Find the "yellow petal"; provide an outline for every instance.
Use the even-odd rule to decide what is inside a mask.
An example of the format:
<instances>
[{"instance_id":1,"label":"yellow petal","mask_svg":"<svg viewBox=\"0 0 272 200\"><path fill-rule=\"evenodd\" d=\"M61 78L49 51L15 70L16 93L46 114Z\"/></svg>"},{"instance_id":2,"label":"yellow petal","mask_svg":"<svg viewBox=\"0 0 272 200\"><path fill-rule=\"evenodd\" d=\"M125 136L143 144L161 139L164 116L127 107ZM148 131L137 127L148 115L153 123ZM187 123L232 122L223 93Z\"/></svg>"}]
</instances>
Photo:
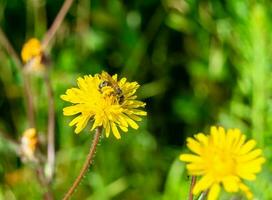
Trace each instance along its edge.
<instances>
[{"instance_id":1,"label":"yellow petal","mask_svg":"<svg viewBox=\"0 0 272 200\"><path fill-rule=\"evenodd\" d=\"M241 182L239 186L242 192L243 191L246 195L248 199L253 199L253 195L249 188L244 184L242 183Z\"/></svg>"},{"instance_id":2,"label":"yellow petal","mask_svg":"<svg viewBox=\"0 0 272 200\"><path fill-rule=\"evenodd\" d=\"M258 157L262 154L262 150L260 149L256 149L242 156L239 156L237 160L240 162L244 162L252 160Z\"/></svg>"},{"instance_id":3,"label":"yellow petal","mask_svg":"<svg viewBox=\"0 0 272 200\"><path fill-rule=\"evenodd\" d=\"M82 97L82 91L80 89L76 88L72 88L67 90L65 95L62 95L60 96L61 98L62 99L69 102L74 103L82 103L83 101L81 97Z\"/></svg>"},{"instance_id":4,"label":"yellow petal","mask_svg":"<svg viewBox=\"0 0 272 200\"><path fill-rule=\"evenodd\" d=\"M127 132L128 130L128 128L123 126L119 125L119 127L123 132Z\"/></svg>"},{"instance_id":5,"label":"yellow petal","mask_svg":"<svg viewBox=\"0 0 272 200\"><path fill-rule=\"evenodd\" d=\"M134 129L138 129L139 125L138 127L137 123L128 117L127 116L126 120L130 126Z\"/></svg>"},{"instance_id":6,"label":"yellow petal","mask_svg":"<svg viewBox=\"0 0 272 200\"><path fill-rule=\"evenodd\" d=\"M118 75L116 74L115 73L112 77L113 80L117 81Z\"/></svg>"},{"instance_id":7,"label":"yellow petal","mask_svg":"<svg viewBox=\"0 0 272 200\"><path fill-rule=\"evenodd\" d=\"M202 133L199 133L193 136L201 143L201 144L205 146L206 145L208 145L208 137Z\"/></svg>"},{"instance_id":8,"label":"yellow petal","mask_svg":"<svg viewBox=\"0 0 272 200\"><path fill-rule=\"evenodd\" d=\"M116 123L111 122L111 126L113 133L114 136L118 139L122 138L121 137L119 132L115 124Z\"/></svg>"},{"instance_id":9,"label":"yellow petal","mask_svg":"<svg viewBox=\"0 0 272 200\"><path fill-rule=\"evenodd\" d=\"M240 153L241 154L245 154L252 150L256 145L256 141L252 139L248 141L241 147L239 154Z\"/></svg>"},{"instance_id":10,"label":"yellow petal","mask_svg":"<svg viewBox=\"0 0 272 200\"><path fill-rule=\"evenodd\" d=\"M225 129L223 127L219 127L218 130L218 140L219 146L224 147L225 145L225 136L226 138Z\"/></svg>"},{"instance_id":11,"label":"yellow petal","mask_svg":"<svg viewBox=\"0 0 272 200\"><path fill-rule=\"evenodd\" d=\"M219 194L221 189L219 185L220 184L213 184L210 190L209 191L208 196L208 200L214 200L218 199Z\"/></svg>"},{"instance_id":12,"label":"yellow petal","mask_svg":"<svg viewBox=\"0 0 272 200\"><path fill-rule=\"evenodd\" d=\"M210 131L211 133L211 138L214 144L219 146L219 138L220 140L217 127L213 126L212 126Z\"/></svg>"},{"instance_id":13,"label":"yellow petal","mask_svg":"<svg viewBox=\"0 0 272 200\"><path fill-rule=\"evenodd\" d=\"M205 175L198 181L193 189L193 194L197 195L198 194L200 193L198 192L204 191L209 188L212 184L213 183L213 179L211 175L207 174L208 175Z\"/></svg>"},{"instance_id":14,"label":"yellow petal","mask_svg":"<svg viewBox=\"0 0 272 200\"><path fill-rule=\"evenodd\" d=\"M255 178L255 174L253 177L252 174L257 173L261 171L261 166L265 161L266 160L262 157L255 159L255 160L243 163L239 163L236 167L236 170L237 174L243 178L250 180L254 180Z\"/></svg>"},{"instance_id":15,"label":"yellow petal","mask_svg":"<svg viewBox=\"0 0 272 200\"><path fill-rule=\"evenodd\" d=\"M190 163L192 164L187 164L186 167L188 171L191 175L198 175L194 173L198 173L205 172L205 168L204 168L202 163Z\"/></svg>"},{"instance_id":16,"label":"yellow petal","mask_svg":"<svg viewBox=\"0 0 272 200\"><path fill-rule=\"evenodd\" d=\"M102 126L102 122L103 118L100 116L96 115L94 121L93 125L91 129L92 132L96 127Z\"/></svg>"},{"instance_id":17,"label":"yellow petal","mask_svg":"<svg viewBox=\"0 0 272 200\"><path fill-rule=\"evenodd\" d=\"M147 115L147 112L141 110L135 109L131 109L132 113L136 115L145 116Z\"/></svg>"},{"instance_id":18,"label":"yellow petal","mask_svg":"<svg viewBox=\"0 0 272 200\"><path fill-rule=\"evenodd\" d=\"M124 127L128 127L128 124L126 118L128 118L124 115L120 115L118 116L120 124L120 125Z\"/></svg>"},{"instance_id":19,"label":"yellow petal","mask_svg":"<svg viewBox=\"0 0 272 200\"><path fill-rule=\"evenodd\" d=\"M106 133L106 137L109 137L110 133L110 123L108 121L105 126L106 126L105 129Z\"/></svg>"},{"instance_id":20,"label":"yellow petal","mask_svg":"<svg viewBox=\"0 0 272 200\"><path fill-rule=\"evenodd\" d=\"M191 138L188 138L187 141L187 145L189 149L193 152L197 154L201 154L202 150L202 148L199 143L195 140Z\"/></svg>"},{"instance_id":21,"label":"yellow petal","mask_svg":"<svg viewBox=\"0 0 272 200\"><path fill-rule=\"evenodd\" d=\"M232 148L232 144L235 137L235 133L234 133L233 129L229 129L227 132L226 137L226 146L229 150L230 149Z\"/></svg>"},{"instance_id":22,"label":"yellow petal","mask_svg":"<svg viewBox=\"0 0 272 200\"><path fill-rule=\"evenodd\" d=\"M129 115L129 116L132 120L137 121L141 121L142 119L142 118L136 115L132 114Z\"/></svg>"},{"instance_id":23,"label":"yellow petal","mask_svg":"<svg viewBox=\"0 0 272 200\"><path fill-rule=\"evenodd\" d=\"M234 129L233 132L234 130L234 135L235 135L232 145L232 147L234 151L235 152L239 151L241 146L244 142L246 138L246 136L241 134L240 130L238 129Z\"/></svg>"},{"instance_id":24,"label":"yellow petal","mask_svg":"<svg viewBox=\"0 0 272 200\"><path fill-rule=\"evenodd\" d=\"M85 76L84 79L81 77L78 78L77 81L78 86L81 90L88 91L88 86L85 80L85 79L89 78Z\"/></svg>"},{"instance_id":25,"label":"yellow petal","mask_svg":"<svg viewBox=\"0 0 272 200\"><path fill-rule=\"evenodd\" d=\"M202 158L198 156L191 154L181 154L179 158L181 161L190 162L201 162L202 160Z\"/></svg>"},{"instance_id":26,"label":"yellow petal","mask_svg":"<svg viewBox=\"0 0 272 200\"><path fill-rule=\"evenodd\" d=\"M69 126L73 126L79 122L81 120L82 116L83 115L80 115L78 116L72 120L69 124Z\"/></svg>"},{"instance_id":27,"label":"yellow petal","mask_svg":"<svg viewBox=\"0 0 272 200\"><path fill-rule=\"evenodd\" d=\"M227 176L229 177L225 177L222 182L223 182L223 185L224 187L227 192L237 192L239 189L239 181L240 181L238 177L236 176Z\"/></svg>"},{"instance_id":28,"label":"yellow petal","mask_svg":"<svg viewBox=\"0 0 272 200\"><path fill-rule=\"evenodd\" d=\"M63 108L63 113L65 116L69 116L77 114L83 111L84 109L82 105L81 104L77 104L77 105L70 106Z\"/></svg>"},{"instance_id":29,"label":"yellow petal","mask_svg":"<svg viewBox=\"0 0 272 200\"><path fill-rule=\"evenodd\" d=\"M76 126L75 133L79 134L78 133L80 132L85 128L90 117L89 115L83 115L82 114L81 119L77 124Z\"/></svg>"},{"instance_id":30,"label":"yellow petal","mask_svg":"<svg viewBox=\"0 0 272 200\"><path fill-rule=\"evenodd\" d=\"M201 176L205 174L205 170L201 169L192 169L190 168L189 170L187 166L188 173L189 175L194 176Z\"/></svg>"},{"instance_id":31,"label":"yellow petal","mask_svg":"<svg viewBox=\"0 0 272 200\"><path fill-rule=\"evenodd\" d=\"M251 181L256 179L256 175L251 173L250 173L240 170L239 171L237 170L238 171L237 174L239 174L240 177L247 180L251 180Z\"/></svg>"},{"instance_id":32,"label":"yellow petal","mask_svg":"<svg viewBox=\"0 0 272 200\"><path fill-rule=\"evenodd\" d=\"M120 87L121 86L124 85L127 79L126 78L122 78L119 82Z\"/></svg>"},{"instance_id":33,"label":"yellow petal","mask_svg":"<svg viewBox=\"0 0 272 200\"><path fill-rule=\"evenodd\" d=\"M229 129L227 132L227 146L229 146L231 148L235 148L238 142L240 141L241 133L235 129Z\"/></svg>"}]
</instances>

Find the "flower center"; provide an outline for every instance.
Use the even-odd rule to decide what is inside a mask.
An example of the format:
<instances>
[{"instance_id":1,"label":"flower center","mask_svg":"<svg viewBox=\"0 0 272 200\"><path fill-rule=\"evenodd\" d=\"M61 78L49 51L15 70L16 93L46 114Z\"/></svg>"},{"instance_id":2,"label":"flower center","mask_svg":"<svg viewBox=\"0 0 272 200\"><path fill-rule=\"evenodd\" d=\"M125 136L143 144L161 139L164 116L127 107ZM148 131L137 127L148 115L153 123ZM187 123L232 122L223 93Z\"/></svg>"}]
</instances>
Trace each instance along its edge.
<instances>
[{"instance_id":1,"label":"flower center","mask_svg":"<svg viewBox=\"0 0 272 200\"><path fill-rule=\"evenodd\" d=\"M124 96L122 91L116 82L116 84L114 84L110 83L112 82L106 81L102 81L99 85L98 87L100 92L105 97L110 97L115 102L119 104L122 104L124 101Z\"/></svg>"},{"instance_id":2,"label":"flower center","mask_svg":"<svg viewBox=\"0 0 272 200\"><path fill-rule=\"evenodd\" d=\"M209 157L208 161L209 169L212 174L219 179L229 175L234 174L235 170L235 160L233 156L230 152L225 149L213 148L209 153L207 156Z\"/></svg>"}]
</instances>

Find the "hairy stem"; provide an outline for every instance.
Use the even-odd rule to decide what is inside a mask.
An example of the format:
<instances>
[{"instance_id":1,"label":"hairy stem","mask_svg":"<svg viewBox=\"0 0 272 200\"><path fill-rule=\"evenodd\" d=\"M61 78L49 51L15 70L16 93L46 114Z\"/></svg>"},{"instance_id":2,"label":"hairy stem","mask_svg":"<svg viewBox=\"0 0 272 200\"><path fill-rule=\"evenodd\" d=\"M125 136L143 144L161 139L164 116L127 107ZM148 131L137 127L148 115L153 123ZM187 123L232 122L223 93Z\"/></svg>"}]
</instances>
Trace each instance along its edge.
<instances>
[{"instance_id":1,"label":"hairy stem","mask_svg":"<svg viewBox=\"0 0 272 200\"><path fill-rule=\"evenodd\" d=\"M196 176L192 176L191 181L189 194L189 198L187 199L192 200L193 200L194 196L193 193L193 189L196 183Z\"/></svg>"},{"instance_id":2,"label":"hairy stem","mask_svg":"<svg viewBox=\"0 0 272 200\"><path fill-rule=\"evenodd\" d=\"M96 130L94 138L88 155L86 160L78 176L69 190L65 195L63 199L63 200L67 200L71 197L75 190L78 186L84 175L87 171L89 167L92 163L96 148L99 142L100 137L102 132L102 127L98 127Z\"/></svg>"},{"instance_id":3,"label":"hairy stem","mask_svg":"<svg viewBox=\"0 0 272 200\"><path fill-rule=\"evenodd\" d=\"M47 47L50 41L53 37L58 29L64 18L72 4L74 0L65 0L53 23L50 28L47 32L42 42L42 45L44 49Z\"/></svg>"}]
</instances>

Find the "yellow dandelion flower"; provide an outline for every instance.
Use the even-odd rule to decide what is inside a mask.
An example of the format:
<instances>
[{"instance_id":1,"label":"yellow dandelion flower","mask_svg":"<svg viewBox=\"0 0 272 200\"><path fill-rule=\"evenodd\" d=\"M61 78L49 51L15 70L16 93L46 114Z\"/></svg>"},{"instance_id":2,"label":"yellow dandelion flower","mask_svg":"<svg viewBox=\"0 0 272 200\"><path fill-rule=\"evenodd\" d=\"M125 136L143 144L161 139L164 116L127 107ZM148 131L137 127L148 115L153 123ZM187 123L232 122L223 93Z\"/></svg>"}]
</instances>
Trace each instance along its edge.
<instances>
[{"instance_id":1,"label":"yellow dandelion flower","mask_svg":"<svg viewBox=\"0 0 272 200\"><path fill-rule=\"evenodd\" d=\"M256 174L261 171L261 167L265 160L262 154L262 149L254 149L256 142L252 139L246 142L246 136L241 133L239 129L230 129L226 131L223 127L211 127L210 135L205 135L201 133L194 135L194 138L187 138L187 146L194 154L180 154L180 160L188 162L187 166L188 173L193 176L202 176L202 178L198 181L193 189L193 193L196 195L203 191L209 190L208 200L214 200L218 198L222 186L228 193L237 192L240 190L244 192L248 199L252 199L253 196L249 188L243 183L243 179L246 180L252 181L256 178Z\"/></svg>"},{"instance_id":2,"label":"yellow dandelion flower","mask_svg":"<svg viewBox=\"0 0 272 200\"><path fill-rule=\"evenodd\" d=\"M35 38L31 38L24 44L21 52L21 56L24 63L26 63L35 57L40 56L42 52L42 49L41 44L39 40Z\"/></svg>"},{"instance_id":3,"label":"yellow dandelion flower","mask_svg":"<svg viewBox=\"0 0 272 200\"><path fill-rule=\"evenodd\" d=\"M21 56L24 63L25 64L27 64L27 70L34 70L39 71L43 69L44 69L44 65L42 64L43 54L42 46L39 40L35 38L31 38L24 44L21 52Z\"/></svg>"},{"instance_id":4,"label":"yellow dandelion flower","mask_svg":"<svg viewBox=\"0 0 272 200\"><path fill-rule=\"evenodd\" d=\"M21 150L24 157L28 160L35 160L35 156L34 155L37 147L38 141L36 130L33 128L28 128L30 129L25 130L21 139Z\"/></svg>"},{"instance_id":5,"label":"yellow dandelion flower","mask_svg":"<svg viewBox=\"0 0 272 200\"><path fill-rule=\"evenodd\" d=\"M119 131L127 132L129 126L134 129L138 129L138 124L134 121L142 121L140 116L144 116L148 113L139 109L145 107L145 103L136 100L137 96L135 94L140 85L136 82L127 82L126 78L117 79L117 75L111 76L106 72L103 71L101 74L92 75L88 75L78 78L77 81L78 88L67 89L66 94L60 96L64 100L73 103L73 105L65 108L63 110L64 115L68 116L73 115L78 115L68 124L71 126L76 125L75 133L81 132L86 126L89 120L93 122L91 130L93 130L97 127L101 126L105 129L106 137L109 137L111 130L117 139L121 138Z\"/></svg>"}]
</instances>

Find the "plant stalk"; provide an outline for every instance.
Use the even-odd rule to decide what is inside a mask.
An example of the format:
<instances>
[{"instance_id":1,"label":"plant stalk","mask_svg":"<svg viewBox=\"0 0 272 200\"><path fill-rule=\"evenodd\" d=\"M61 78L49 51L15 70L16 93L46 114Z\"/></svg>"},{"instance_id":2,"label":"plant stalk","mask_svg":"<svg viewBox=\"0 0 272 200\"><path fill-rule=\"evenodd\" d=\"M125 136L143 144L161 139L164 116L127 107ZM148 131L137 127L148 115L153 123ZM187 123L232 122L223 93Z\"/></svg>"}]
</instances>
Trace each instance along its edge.
<instances>
[{"instance_id":1,"label":"plant stalk","mask_svg":"<svg viewBox=\"0 0 272 200\"><path fill-rule=\"evenodd\" d=\"M194 199L193 190L194 187L196 183L196 176L192 176L191 181L189 194L189 198L187 199L192 200Z\"/></svg>"},{"instance_id":2,"label":"plant stalk","mask_svg":"<svg viewBox=\"0 0 272 200\"><path fill-rule=\"evenodd\" d=\"M47 174L49 182L51 182L53 178L54 174L55 162L55 111L54 96L52 86L50 80L49 74L49 70L46 70L45 75L45 84L47 88L48 102L48 117L47 144L47 165L48 169Z\"/></svg>"},{"instance_id":3,"label":"plant stalk","mask_svg":"<svg viewBox=\"0 0 272 200\"><path fill-rule=\"evenodd\" d=\"M43 49L46 49L50 41L53 37L61 24L64 18L71 6L74 0L65 0L53 23L50 28L45 35L42 41L42 45Z\"/></svg>"},{"instance_id":4,"label":"plant stalk","mask_svg":"<svg viewBox=\"0 0 272 200\"><path fill-rule=\"evenodd\" d=\"M78 176L74 182L73 184L65 195L63 199L63 200L67 200L71 197L75 190L78 186L84 175L87 171L89 167L92 163L96 148L99 142L102 131L102 127L98 127L96 130L94 138L88 155L84 164Z\"/></svg>"},{"instance_id":5,"label":"plant stalk","mask_svg":"<svg viewBox=\"0 0 272 200\"><path fill-rule=\"evenodd\" d=\"M25 93L24 98L26 102L27 112L29 126L35 128L35 112L33 102L33 97L31 93L30 80L29 76L25 73L24 74L23 68L24 68L19 56L18 55L14 49L12 45L1 28L0 29L0 43L11 57L15 63L15 65L17 68L22 74L23 83L24 95Z\"/></svg>"}]
</instances>

